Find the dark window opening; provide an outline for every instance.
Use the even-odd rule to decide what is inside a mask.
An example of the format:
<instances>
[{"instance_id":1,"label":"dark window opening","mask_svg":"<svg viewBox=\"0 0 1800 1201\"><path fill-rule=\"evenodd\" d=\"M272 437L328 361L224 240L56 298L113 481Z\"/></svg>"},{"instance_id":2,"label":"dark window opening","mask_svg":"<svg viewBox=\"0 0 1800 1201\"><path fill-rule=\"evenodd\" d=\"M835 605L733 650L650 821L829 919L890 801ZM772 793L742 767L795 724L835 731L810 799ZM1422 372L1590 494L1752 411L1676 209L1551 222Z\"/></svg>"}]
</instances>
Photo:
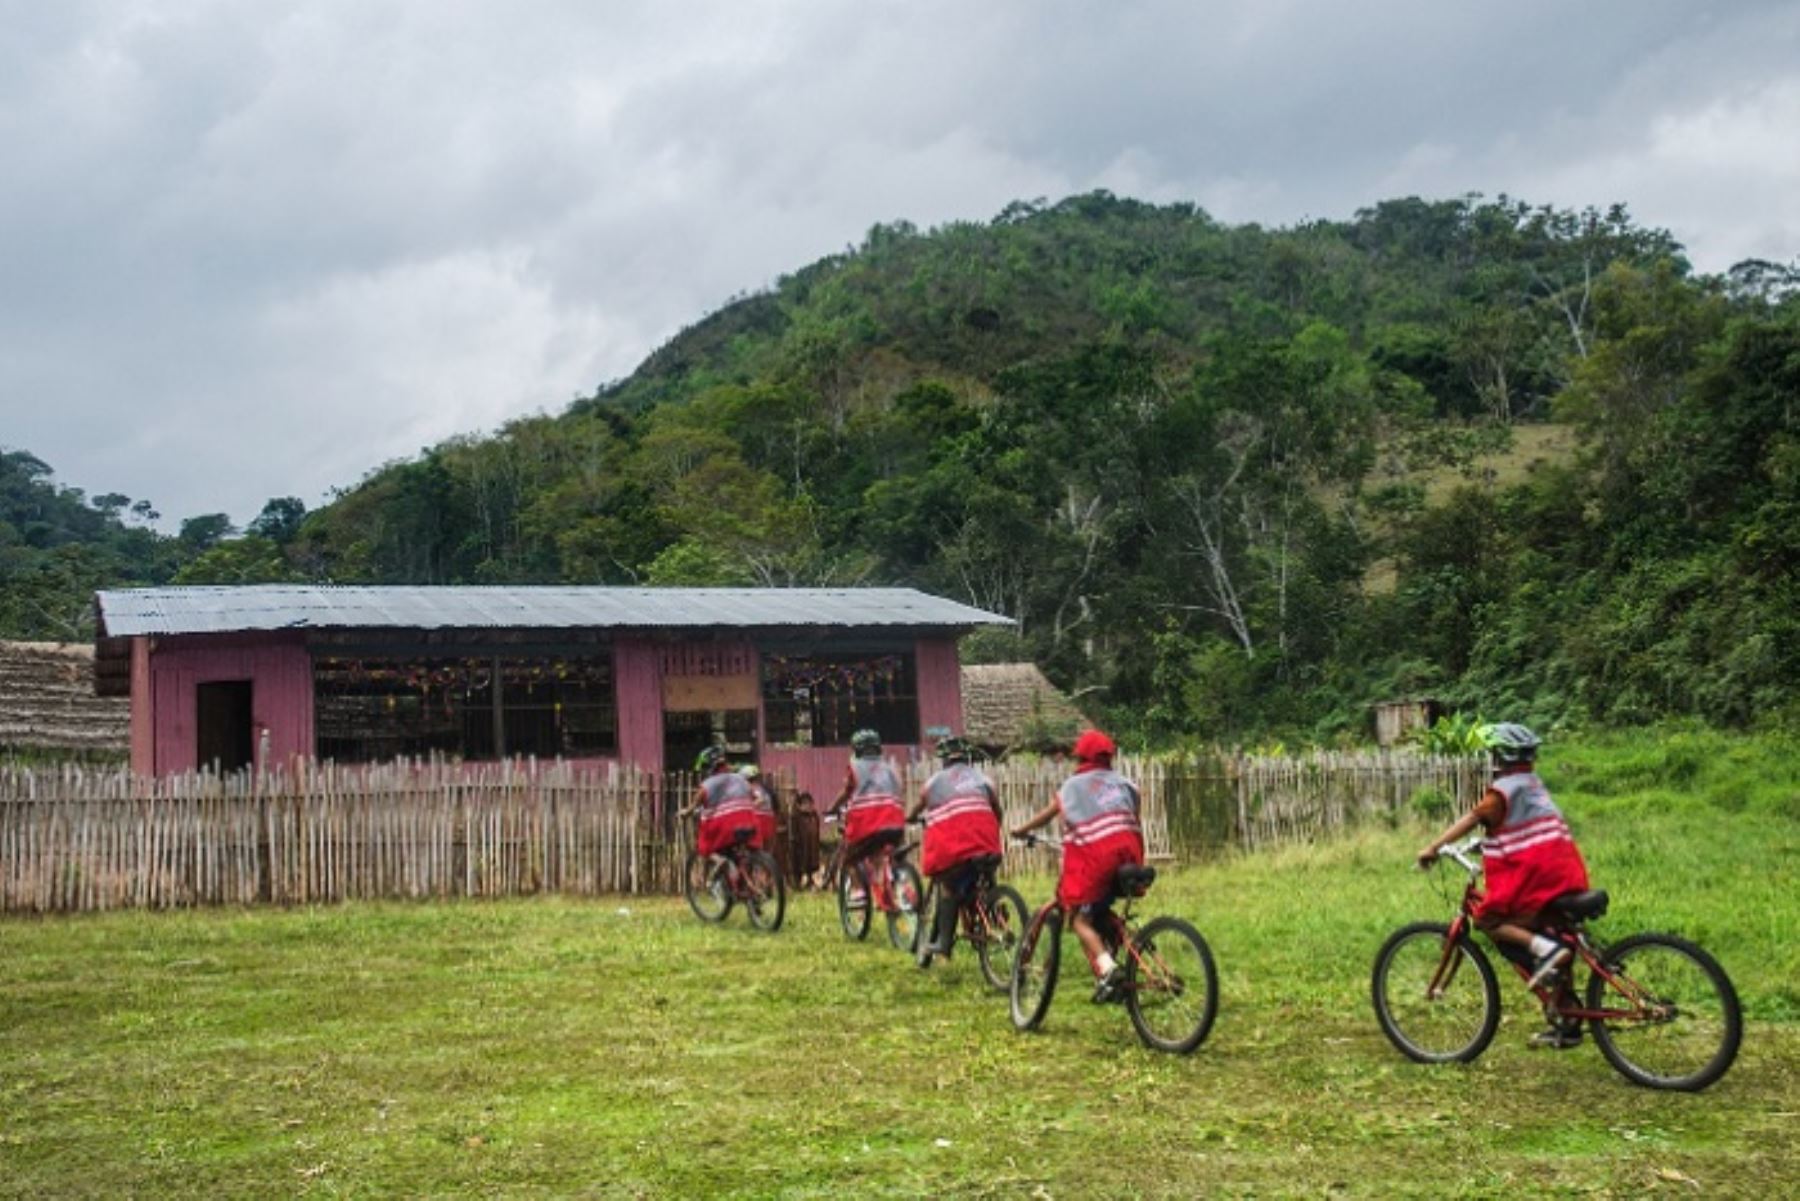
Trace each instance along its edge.
<instances>
[{"instance_id":1,"label":"dark window opening","mask_svg":"<svg viewBox=\"0 0 1800 1201\"><path fill-rule=\"evenodd\" d=\"M766 739L771 743L806 746L847 746L856 729L874 728L885 743L911 744L920 741L914 656L897 654L787 656L766 654L763 659L762 685Z\"/></svg>"},{"instance_id":2,"label":"dark window opening","mask_svg":"<svg viewBox=\"0 0 1800 1201\"><path fill-rule=\"evenodd\" d=\"M314 660L316 750L319 758L351 763L434 755L479 760L524 756L545 758L601 756L616 751L616 710L610 656L511 656L449 658L357 657Z\"/></svg>"}]
</instances>

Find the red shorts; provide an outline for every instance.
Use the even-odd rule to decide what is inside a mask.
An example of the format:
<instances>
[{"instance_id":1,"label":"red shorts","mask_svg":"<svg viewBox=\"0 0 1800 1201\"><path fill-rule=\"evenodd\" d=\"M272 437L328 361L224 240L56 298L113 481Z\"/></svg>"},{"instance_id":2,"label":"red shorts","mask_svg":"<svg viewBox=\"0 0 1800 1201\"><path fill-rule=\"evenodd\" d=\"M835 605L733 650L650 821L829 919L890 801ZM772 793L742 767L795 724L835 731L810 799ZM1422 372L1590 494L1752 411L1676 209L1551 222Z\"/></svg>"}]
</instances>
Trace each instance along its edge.
<instances>
[{"instance_id":1,"label":"red shorts","mask_svg":"<svg viewBox=\"0 0 1800 1201\"><path fill-rule=\"evenodd\" d=\"M938 875L970 859L981 856L1001 854L999 823L990 809L945 818L927 827L923 842L922 871L928 875Z\"/></svg>"},{"instance_id":2,"label":"red shorts","mask_svg":"<svg viewBox=\"0 0 1800 1201\"><path fill-rule=\"evenodd\" d=\"M1478 921L1488 923L1510 920L1528 922L1554 898L1569 892L1586 890L1589 886L1585 864L1573 840L1561 839L1536 845L1522 854L1484 857L1485 897L1474 912Z\"/></svg>"},{"instance_id":3,"label":"red shorts","mask_svg":"<svg viewBox=\"0 0 1800 1201\"><path fill-rule=\"evenodd\" d=\"M866 805L848 811L843 836L848 843L855 843L891 828L903 828L905 823L904 811L898 801Z\"/></svg>"},{"instance_id":4,"label":"red shorts","mask_svg":"<svg viewBox=\"0 0 1800 1201\"><path fill-rule=\"evenodd\" d=\"M720 853L732 846L738 829L748 829L753 833L747 845L758 850L765 845L763 819L753 812L738 811L702 820L698 828L696 850L703 855Z\"/></svg>"},{"instance_id":5,"label":"red shorts","mask_svg":"<svg viewBox=\"0 0 1800 1201\"><path fill-rule=\"evenodd\" d=\"M1144 852L1141 835L1129 830L1123 830L1097 842L1079 846L1065 846L1057 899L1065 908L1101 902L1109 898L1114 875L1120 866L1143 864Z\"/></svg>"}]
</instances>

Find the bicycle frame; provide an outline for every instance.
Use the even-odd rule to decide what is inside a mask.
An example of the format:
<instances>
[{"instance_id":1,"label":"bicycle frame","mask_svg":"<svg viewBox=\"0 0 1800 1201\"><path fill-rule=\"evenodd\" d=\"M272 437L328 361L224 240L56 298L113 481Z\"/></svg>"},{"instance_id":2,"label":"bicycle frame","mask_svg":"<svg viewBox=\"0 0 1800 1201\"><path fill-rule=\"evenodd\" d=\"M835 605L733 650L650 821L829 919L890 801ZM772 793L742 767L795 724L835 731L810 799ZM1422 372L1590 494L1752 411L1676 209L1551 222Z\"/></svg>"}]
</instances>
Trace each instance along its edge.
<instances>
[{"instance_id":1,"label":"bicycle frame","mask_svg":"<svg viewBox=\"0 0 1800 1201\"><path fill-rule=\"evenodd\" d=\"M891 915L902 912L893 891L893 875L895 866L902 863L919 845L916 839L897 846L883 846L861 857L854 866L864 867L870 887L870 898L875 908L884 914ZM827 871L827 880L834 889L840 874L854 865L846 861L848 844L840 838ZM836 815L825 818L825 824L839 824Z\"/></svg>"},{"instance_id":2,"label":"bicycle frame","mask_svg":"<svg viewBox=\"0 0 1800 1201\"><path fill-rule=\"evenodd\" d=\"M1131 906L1140 896L1125 894L1114 894L1101 904L1091 916L1094 926L1111 953L1118 957L1122 954L1135 962L1139 969L1134 978L1140 980L1158 979L1162 977L1143 970L1149 962L1166 974L1169 966L1159 959L1150 960L1140 951L1132 918ZM1032 920L1033 927L1040 926L1052 911L1061 916L1063 927L1072 928L1077 912L1053 898L1042 907ZM1059 839L1033 835L1029 840L1060 851L1062 845ZM1135 991L1139 986L1136 982L1119 987ZM1122 902L1122 909L1115 912L1114 905Z\"/></svg>"},{"instance_id":3,"label":"bicycle frame","mask_svg":"<svg viewBox=\"0 0 1800 1201\"><path fill-rule=\"evenodd\" d=\"M1548 1017L1565 1022L1590 1021L1655 1021L1669 1018L1668 1007L1652 1000L1638 984L1607 969L1602 950L1587 934L1584 923L1577 921L1565 928L1548 926L1541 932L1569 946L1581 962L1633 1005L1630 1009L1592 1009L1582 1006L1572 994L1573 962L1558 981L1531 989ZM1440 849L1439 856L1455 862L1469 874L1456 918L1451 923L1440 962L1428 986L1428 996L1434 999L1444 994L1462 961L1455 949L1477 926L1473 915L1484 896L1480 883L1482 867L1467 856L1473 842ZM1529 981L1532 973L1503 952L1500 957L1512 967L1522 981ZM1499 950L1499 943L1489 940Z\"/></svg>"}]
</instances>

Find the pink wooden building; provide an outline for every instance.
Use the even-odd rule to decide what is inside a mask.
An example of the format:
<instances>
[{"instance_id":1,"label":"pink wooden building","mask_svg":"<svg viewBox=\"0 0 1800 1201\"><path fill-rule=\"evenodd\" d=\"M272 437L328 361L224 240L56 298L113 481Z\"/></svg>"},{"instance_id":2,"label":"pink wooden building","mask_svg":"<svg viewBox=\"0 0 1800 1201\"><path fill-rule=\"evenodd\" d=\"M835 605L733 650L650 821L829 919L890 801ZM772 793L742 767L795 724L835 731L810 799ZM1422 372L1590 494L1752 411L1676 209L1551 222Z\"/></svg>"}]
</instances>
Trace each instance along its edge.
<instances>
[{"instance_id":1,"label":"pink wooden building","mask_svg":"<svg viewBox=\"0 0 1800 1201\"><path fill-rule=\"evenodd\" d=\"M738 760L793 771L799 787L826 801L840 786L853 730L874 727L898 756L922 752L933 728L964 729L956 639L975 626L1006 622L994 614L908 589L667 589L588 587L359 587L259 585L143 589L99 592L96 685L101 695L130 695L131 766L141 774L164 775L214 763L230 769L312 758L358 763L432 754L475 761L517 756L628 763L659 771L688 770L702 746L723 741Z\"/></svg>"}]
</instances>

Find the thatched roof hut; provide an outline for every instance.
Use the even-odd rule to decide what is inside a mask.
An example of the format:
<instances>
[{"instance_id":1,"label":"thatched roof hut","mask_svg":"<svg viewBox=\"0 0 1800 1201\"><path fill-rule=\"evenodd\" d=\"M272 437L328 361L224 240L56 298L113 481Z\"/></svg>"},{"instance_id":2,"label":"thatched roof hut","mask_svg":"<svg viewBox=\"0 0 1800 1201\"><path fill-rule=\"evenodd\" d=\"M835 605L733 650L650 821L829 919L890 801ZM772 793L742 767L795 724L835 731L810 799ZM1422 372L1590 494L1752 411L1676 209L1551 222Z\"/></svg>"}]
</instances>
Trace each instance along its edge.
<instances>
[{"instance_id":1,"label":"thatched roof hut","mask_svg":"<svg viewBox=\"0 0 1800 1201\"><path fill-rule=\"evenodd\" d=\"M129 745L129 699L95 695L93 648L88 644L0 641L0 750L72 753L100 758L126 755Z\"/></svg>"},{"instance_id":2,"label":"thatched roof hut","mask_svg":"<svg viewBox=\"0 0 1800 1201\"><path fill-rule=\"evenodd\" d=\"M1079 731L1092 725L1068 696L1048 680L1035 664L1027 663L969 665L962 668L962 692L966 734L970 741L994 754L1015 750L1052 750L1067 747Z\"/></svg>"}]
</instances>

